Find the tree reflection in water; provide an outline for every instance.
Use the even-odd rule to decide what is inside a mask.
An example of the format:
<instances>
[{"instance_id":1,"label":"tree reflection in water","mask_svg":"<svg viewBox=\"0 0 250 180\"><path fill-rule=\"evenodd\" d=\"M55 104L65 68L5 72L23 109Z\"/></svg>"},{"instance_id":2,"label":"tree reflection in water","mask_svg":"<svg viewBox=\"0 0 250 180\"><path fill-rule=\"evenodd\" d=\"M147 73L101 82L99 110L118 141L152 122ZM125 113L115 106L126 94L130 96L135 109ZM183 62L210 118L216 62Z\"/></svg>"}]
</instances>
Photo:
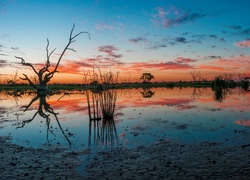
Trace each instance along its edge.
<instances>
[{"instance_id":1,"label":"tree reflection in water","mask_svg":"<svg viewBox=\"0 0 250 180\"><path fill-rule=\"evenodd\" d=\"M241 87L244 91L249 92L250 92L249 85L250 77L246 77L246 79L245 77L243 81L242 79L242 86Z\"/></svg>"},{"instance_id":2,"label":"tree reflection in water","mask_svg":"<svg viewBox=\"0 0 250 180\"><path fill-rule=\"evenodd\" d=\"M143 98L151 98L154 94L156 92L151 91L150 88L143 88L141 92L140 93L142 94Z\"/></svg>"},{"instance_id":3,"label":"tree reflection in water","mask_svg":"<svg viewBox=\"0 0 250 180\"><path fill-rule=\"evenodd\" d=\"M223 102L226 98L227 96L232 94L233 93L231 88L215 88L217 89L213 89L214 93L214 100L218 102Z\"/></svg>"},{"instance_id":4,"label":"tree reflection in water","mask_svg":"<svg viewBox=\"0 0 250 180\"><path fill-rule=\"evenodd\" d=\"M47 133L46 138L49 143L49 133L50 133L55 136L55 135L53 132L53 131L50 126L51 120L50 115L53 115L58 125L58 126L69 145L71 148L71 144L72 144L68 137L64 131L57 116L59 114L55 112L54 111L50 105L50 104L47 103L47 96L45 95L42 96L37 94L30 102L28 105L20 107L25 109L23 111L23 112L27 111L32 105L32 104L38 100L39 100L39 104L38 109L33 116L29 119L22 121L21 126L16 127L18 128L22 128L28 123L32 122L38 114L43 118L46 120L47 129Z\"/></svg>"},{"instance_id":5,"label":"tree reflection in water","mask_svg":"<svg viewBox=\"0 0 250 180\"><path fill-rule=\"evenodd\" d=\"M111 147L118 142L118 138L115 124L114 119L114 115L116 99L117 99L117 94L116 90L112 89L107 89L109 90L95 92L88 90L86 90L87 101L88 105L89 123L89 137L88 144L89 148L92 144L91 141L93 139L94 143L94 147L101 146L107 147ZM92 134L93 132L93 136L92 138Z\"/></svg>"},{"instance_id":6,"label":"tree reflection in water","mask_svg":"<svg viewBox=\"0 0 250 180\"><path fill-rule=\"evenodd\" d=\"M197 99L201 97L202 95L202 90L203 89L194 87L193 90L191 97L193 99Z\"/></svg>"},{"instance_id":7,"label":"tree reflection in water","mask_svg":"<svg viewBox=\"0 0 250 180\"><path fill-rule=\"evenodd\" d=\"M215 88L217 89L212 89L214 92L214 100L218 102L223 102L227 97L228 96L233 94L233 88ZM238 88L239 92L237 93L242 94L249 92L249 90L247 89L242 88Z\"/></svg>"}]
</instances>

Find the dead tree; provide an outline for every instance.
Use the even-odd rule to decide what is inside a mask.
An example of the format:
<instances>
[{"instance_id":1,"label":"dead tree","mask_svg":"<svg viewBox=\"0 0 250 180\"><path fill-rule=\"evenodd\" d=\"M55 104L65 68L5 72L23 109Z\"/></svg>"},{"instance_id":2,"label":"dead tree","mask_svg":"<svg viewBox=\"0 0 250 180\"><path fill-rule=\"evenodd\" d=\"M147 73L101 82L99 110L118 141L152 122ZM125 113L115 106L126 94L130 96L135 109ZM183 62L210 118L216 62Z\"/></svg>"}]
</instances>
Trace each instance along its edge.
<instances>
[{"instance_id":1,"label":"dead tree","mask_svg":"<svg viewBox=\"0 0 250 180\"><path fill-rule=\"evenodd\" d=\"M75 26L74 23L70 33L69 40L67 44L63 50L59 58L55 67L52 71L49 70L50 66L50 58L56 49L52 50L54 51L49 52L49 41L47 38L47 43L46 50L47 54L45 66L39 70L36 70L32 64L28 63L21 57L14 56L22 61L21 62L22 65L31 67L35 73L38 79L38 84L36 84L25 74L22 75L25 77L20 77L20 79L28 81L28 82L31 86L37 90L38 94L43 95L47 93L47 85L49 81L53 78L54 74L58 72L58 70L57 70L62 58L67 50L70 50L76 52L74 49L70 48L71 43L75 42L76 41L75 38L81 34L85 33L88 34L90 40L90 34L87 32L82 31L77 34L73 35L73 31L74 31Z\"/></svg>"},{"instance_id":2,"label":"dead tree","mask_svg":"<svg viewBox=\"0 0 250 180\"><path fill-rule=\"evenodd\" d=\"M224 76L224 80L228 82L231 81L233 81L233 75L228 73L225 73Z\"/></svg>"},{"instance_id":3,"label":"dead tree","mask_svg":"<svg viewBox=\"0 0 250 180\"><path fill-rule=\"evenodd\" d=\"M191 72L190 73L190 74L192 77L193 82L201 81L202 77L202 75L200 71L193 71Z\"/></svg>"}]
</instances>

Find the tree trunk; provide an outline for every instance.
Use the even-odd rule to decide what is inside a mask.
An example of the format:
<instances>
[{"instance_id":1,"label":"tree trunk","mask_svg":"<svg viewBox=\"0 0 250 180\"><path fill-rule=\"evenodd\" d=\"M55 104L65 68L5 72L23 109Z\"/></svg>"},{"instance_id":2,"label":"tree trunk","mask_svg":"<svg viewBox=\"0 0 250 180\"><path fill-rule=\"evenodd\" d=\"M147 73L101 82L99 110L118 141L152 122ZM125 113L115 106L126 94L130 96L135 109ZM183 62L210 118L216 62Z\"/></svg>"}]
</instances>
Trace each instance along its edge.
<instances>
[{"instance_id":1,"label":"tree trunk","mask_svg":"<svg viewBox=\"0 0 250 180\"><path fill-rule=\"evenodd\" d=\"M48 92L48 87L47 83L46 83L42 81L41 83L40 81L40 83L37 90L37 94L40 96L46 96Z\"/></svg>"}]
</instances>

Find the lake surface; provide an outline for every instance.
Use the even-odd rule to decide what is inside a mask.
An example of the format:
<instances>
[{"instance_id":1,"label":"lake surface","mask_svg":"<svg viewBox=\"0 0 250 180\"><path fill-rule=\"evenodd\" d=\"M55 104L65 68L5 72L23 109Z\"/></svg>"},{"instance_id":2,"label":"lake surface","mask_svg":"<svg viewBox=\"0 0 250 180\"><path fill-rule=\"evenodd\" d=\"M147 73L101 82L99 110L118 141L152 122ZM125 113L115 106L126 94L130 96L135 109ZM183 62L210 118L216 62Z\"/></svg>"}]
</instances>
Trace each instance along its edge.
<instances>
[{"instance_id":1,"label":"lake surface","mask_svg":"<svg viewBox=\"0 0 250 180\"><path fill-rule=\"evenodd\" d=\"M209 88L175 88L171 89L165 88L157 88L145 89L140 88L136 89L111 90L105 93L96 93L88 91L76 91L64 94L58 94L45 98L36 97L36 94L27 92L19 97L15 97L5 92L0 92L0 136L11 136L13 143L27 147L33 147L48 148L52 146L62 147L68 149L78 150L88 148L95 150L104 149L123 146L129 148L151 144L157 141L165 140L189 144L212 142L218 143L222 146L238 146L250 143L250 93L245 92L240 89L231 89L224 92L220 98Z\"/></svg>"}]
</instances>

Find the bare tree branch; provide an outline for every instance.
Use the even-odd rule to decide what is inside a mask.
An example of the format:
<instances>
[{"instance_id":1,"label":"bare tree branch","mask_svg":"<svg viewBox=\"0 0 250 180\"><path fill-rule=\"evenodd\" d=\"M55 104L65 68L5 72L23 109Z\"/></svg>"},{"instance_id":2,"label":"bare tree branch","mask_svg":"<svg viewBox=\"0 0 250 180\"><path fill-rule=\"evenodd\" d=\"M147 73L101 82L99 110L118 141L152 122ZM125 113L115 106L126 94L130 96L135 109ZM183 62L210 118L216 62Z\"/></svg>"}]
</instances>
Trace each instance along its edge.
<instances>
[{"instance_id":1,"label":"bare tree branch","mask_svg":"<svg viewBox=\"0 0 250 180\"><path fill-rule=\"evenodd\" d=\"M77 34L72 37L73 32L75 27L75 24L73 24L73 28L71 30L69 40L67 44L61 54L56 65L55 69L51 72L48 74L53 74L57 72L57 69L61 60L65 53L68 49L72 49L68 47L70 46L70 44L76 41L74 39L81 34L84 33L88 34L90 40L90 34L87 32L85 32L83 31Z\"/></svg>"},{"instance_id":2,"label":"bare tree branch","mask_svg":"<svg viewBox=\"0 0 250 180\"><path fill-rule=\"evenodd\" d=\"M38 75L38 73L35 69L32 64L28 63L26 63L24 59L22 57L14 56L18 59L21 59L21 64L26 66L30 66L37 75Z\"/></svg>"},{"instance_id":3,"label":"bare tree branch","mask_svg":"<svg viewBox=\"0 0 250 180\"><path fill-rule=\"evenodd\" d=\"M194 71L190 72L190 74L191 75L194 82L199 81L201 81L202 77L202 75L201 71Z\"/></svg>"},{"instance_id":4,"label":"bare tree branch","mask_svg":"<svg viewBox=\"0 0 250 180\"><path fill-rule=\"evenodd\" d=\"M33 103L34 102L38 99L39 99L39 96L35 96L37 97L33 98L27 106L22 106L19 108L26 108L22 111L24 112L28 110L29 108Z\"/></svg>"},{"instance_id":5,"label":"bare tree branch","mask_svg":"<svg viewBox=\"0 0 250 180\"><path fill-rule=\"evenodd\" d=\"M18 77L23 80L27 80L33 88L38 89L38 86L33 83L27 76L26 74L22 74L26 77L24 78Z\"/></svg>"},{"instance_id":6,"label":"bare tree branch","mask_svg":"<svg viewBox=\"0 0 250 180\"><path fill-rule=\"evenodd\" d=\"M44 108L46 109L45 110L50 113L53 114L56 120L59 127L65 138L68 142L71 147L71 143L63 129L61 125L57 116L58 113L55 113L51 107L49 106Z\"/></svg>"},{"instance_id":7,"label":"bare tree branch","mask_svg":"<svg viewBox=\"0 0 250 180\"><path fill-rule=\"evenodd\" d=\"M50 60L49 60L51 55L53 54L56 49L56 48L52 51L49 53L48 49L49 45L49 39L47 39L47 44L46 48L47 56L46 68L47 70L50 66Z\"/></svg>"},{"instance_id":8,"label":"bare tree branch","mask_svg":"<svg viewBox=\"0 0 250 180\"><path fill-rule=\"evenodd\" d=\"M33 122L33 120L36 116L38 114L38 110L33 116L33 117L27 120L23 121L21 126L16 127L16 129L19 128L23 128L24 127L26 123L30 123L32 120Z\"/></svg>"},{"instance_id":9,"label":"bare tree branch","mask_svg":"<svg viewBox=\"0 0 250 180\"><path fill-rule=\"evenodd\" d=\"M75 52L77 51L71 48L69 48L67 49Z\"/></svg>"}]
</instances>

